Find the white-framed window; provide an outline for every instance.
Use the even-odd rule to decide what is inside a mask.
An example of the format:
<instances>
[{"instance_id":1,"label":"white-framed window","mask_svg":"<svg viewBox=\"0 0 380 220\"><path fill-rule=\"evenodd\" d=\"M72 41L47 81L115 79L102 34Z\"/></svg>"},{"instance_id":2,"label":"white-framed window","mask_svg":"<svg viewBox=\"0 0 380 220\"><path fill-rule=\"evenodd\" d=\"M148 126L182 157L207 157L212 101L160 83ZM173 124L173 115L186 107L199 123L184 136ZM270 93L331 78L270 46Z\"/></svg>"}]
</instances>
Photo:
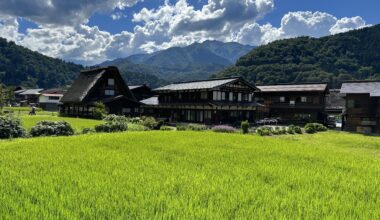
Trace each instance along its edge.
<instances>
[{"instance_id":1,"label":"white-framed window","mask_svg":"<svg viewBox=\"0 0 380 220\"><path fill-rule=\"evenodd\" d=\"M115 90L105 90L105 95L108 96L114 96L115 94Z\"/></svg>"},{"instance_id":2,"label":"white-framed window","mask_svg":"<svg viewBox=\"0 0 380 220\"><path fill-rule=\"evenodd\" d=\"M285 100L285 97L280 97L280 102L285 102L286 98Z\"/></svg>"},{"instance_id":3,"label":"white-framed window","mask_svg":"<svg viewBox=\"0 0 380 220\"><path fill-rule=\"evenodd\" d=\"M217 91L213 91L213 100L216 101L218 97L218 92Z\"/></svg>"},{"instance_id":4,"label":"white-framed window","mask_svg":"<svg viewBox=\"0 0 380 220\"><path fill-rule=\"evenodd\" d=\"M115 80L113 78L109 78L108 81L108 86L114 86L115 84Z\"/></svg>"},{"instance_id":5,"label":"white-framed window","mask_svg":"<svg viewBox=\"0 0 380 220\"><path fill-rule=\"evenodd\" d=\"M224 100L222 101L226 100L226 92L222 92L221 95L221 100Z\"/></svg>"},{"instance_id":6,"label":"white-framed window","mask_svg":"<svg viewBox=\"0 0 380 220\"><path fill-rule=\"evenodd\" d=\"M229 95L229 101L233 101L233 92L230 92Z\"/></svg>"},{"instance_id":7,"label":"white-framed window","mask_svg":"<svg viewBox=\"0 0 380 220\"><path fill-rule=\"evenodd\" d=\"M251 94L253 93L249 94L249 100L247 101L252 102L253 98L253 94Z\"/></svg>"},{"instance_id":8,"label":"white-framed window","mask_svg":"<svg viewBox=\"0 0 380 220\"><path fill-rule=\"evenodd\" d=\"M301 101L302 103L306 103L307 101L307 97L301 97Z\"/></svg>"},{"instance_id":9,"label":"white-framed window","mask_svg":"<svg viewBox=\"0 0 380 220\"><path fill-rule=\"evenodd\" d=\"M242 100L242 93L238 93L238 101L241 102Z\"/></svg>"},{"instance_id":10,"label":"white-framed window","mask_svg":"<svg viewBox=\"0 0 380 220\"><path fill-rule=\"evenodd\" d=\"M218 93L217 99L218 101L222 100L222 94L219 90L217 93Z\"/></svg>"}]
</instances>

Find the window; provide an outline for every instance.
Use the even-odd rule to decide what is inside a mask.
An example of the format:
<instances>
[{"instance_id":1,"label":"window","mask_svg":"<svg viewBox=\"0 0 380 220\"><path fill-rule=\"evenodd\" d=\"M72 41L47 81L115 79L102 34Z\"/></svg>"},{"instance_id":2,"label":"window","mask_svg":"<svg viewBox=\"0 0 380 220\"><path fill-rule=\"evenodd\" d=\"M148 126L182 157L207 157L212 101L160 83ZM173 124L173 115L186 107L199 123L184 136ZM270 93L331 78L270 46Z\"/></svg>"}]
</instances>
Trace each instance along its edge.
<instances>
[{"instance_id":1,"label":"window","mask_svg":"<svg viewBox=\"0 0 380 220\"><path fill-rule=\"evenodd\" d=\"M218 93L217 99L218 101L222 100L222 94L219 90L217 93Z\"/></svg>"},{"instance_id":2,"label":"window","mask_svg":"<svg viewBox=\"0 0 380 220\"><path fill-rule=\"evenodd\" d=\"M206 92L201 92L201 99L204 100L208 99L208 93Z\"/></svg>"},{"instance_id":3,"label":"window","mask_svg":"<svg viewBox=\"0 0 380 220\"><path fill-rule=\"evenodd\" d=\"M182 98L182 93L179 93L178 95L178 99L181 100Z\"/></svg>"},{"instance_id":4,"label":"window","mask_svg":"<svg viewBox=\"0 0 380 220\"><path fill-rule=\"evenodd\" d=\"M242 93L238 93L238 100L239 102L242 101Z\"/></svg>"},{"instance_id":5,"label":"window","mask_svg":"<svg viewBox=\"0 0 380 220\"><path fill-rule=\"evenodd\" d=\"M108 86L114 86L115 84L115 80L113 78L109 78L108 81Z\"/></svg>"},{"instance_id":6,"label":"window","mask_svg":"<svg viewBox=\"0 0 380 220\"><path fill-rule=\"evenodd\" d=\"M224 100L222 101L226 100L226 92L222 92L221 99L222 100Z\"/></svg>"},{"instance_id":7,"label":"window","mask_svg":"<svg viewBox=\"0 0 380 220\"><path fill-rule=\"evenodd\" d=\"M218 96L217 98L218 95L218 92L217 91L213 91L213 100L217 100Z\"/></svg>"},{"instance_id":8,"label":"window","mask_svg":"<svg viewBox=\"0 0 380 220\"><path fill-rule=\"evenodd\" d=\"M280 97L280 102L285 102L285 97Z\"/></svg>"},{"instance_id":9,"label":"window","mask_svg":"<svg viewBox=\"0 0 380 220\"><path fill-rule=\"evenodd\" d=\"M301 101L302 103L306 103L307 101L307 97L301 97Z\"/></svg>"},{"instance_id":10,"label":"window","mask_svg":"<svg viewBox=\"0 0 380 220\"><path fill-rule=\"evenodd\" d=\"M233 101L234 96L232 91L231 93L230 91L229 96L229 101Z\"/></svg>"},{"instance_id":11,"label":"window","mask_svg":"<svg viewBox=\"0 0 380 220\"><path fill-rule=\"evenodd\" d=\"M252 92L250 95L249 93L249 100L247 101L252 102L254 94L253 96Z\"/></svg>"},{"instance_id":12,"label":"window","mask_svg":"<svg viewBox=\"0 0 380 220\"><path fill-rule=\"evenodd\" d=\"M55 97L49 96L48 99L51 100L60 100L60 97Z\"/></svg>"},{"instance_id":13,"label":"window","mask_svg":"<svg viewBox=\"0 0 380 220\"><path fill-rule=\"evenodd\" d=\"M204 116L205 119L207 120L211 120L212 116L211 115L211 111L205 111Z\"/></svg>"},{"instance_id":14,"label":"window","mask_svg":"<svg viewBox=\"0 0 380 220\"><path fill-rule=\"evenodd\" d=\"M114 96L115 95L115 91L113 90L105 90L105 95L108 96Z\"/></svg>"},{"instance_id":15,"label":"window","mask_svg":"<svg viewBox=\"0 0 380 220\"><path fill-rule=\"evenodd\" d=\"M127 114L131 113L131 108L123 108L122 111L123 114Z\"/></svg>"},{"instance_id":16,"label":"window","mask_svg":"<svg viewBox=\"0 0 380 220\"><path fill-rule=\"evenodd\" d=\"M361 108L361 104L359 100L348 100L348 101L347 105L348 103L348 108Z\"/></svg>"}]
</instances>

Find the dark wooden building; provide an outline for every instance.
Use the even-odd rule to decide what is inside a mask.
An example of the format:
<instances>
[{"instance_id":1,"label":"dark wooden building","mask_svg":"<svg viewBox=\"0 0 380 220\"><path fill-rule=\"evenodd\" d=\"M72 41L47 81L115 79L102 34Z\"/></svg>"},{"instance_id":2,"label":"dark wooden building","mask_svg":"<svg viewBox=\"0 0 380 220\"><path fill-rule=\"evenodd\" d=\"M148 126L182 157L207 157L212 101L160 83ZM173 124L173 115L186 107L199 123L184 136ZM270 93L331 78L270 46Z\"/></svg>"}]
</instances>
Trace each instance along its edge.
<instances>
[{"instance_id":1,"label":"dark wooden building","mask_svg":"<svg viewBox=\"0 0 380 220\"><path fill-rule=\"evenodd\" d=\"M243 78L225 78L208 80L185 82L171 84L154 90L158 95L142 101L143 105L143 114L153 115L159 118L165 119L171 122L195 122L209 124L220 124L224 123L233 124L243 120L255 121L256 112L258 105L254 100L254 93L258 91L256 87L242 79Z\"/></svg>"},{"instance_id":2,"label":"dark wooden building","mask_svg":"<svg viewBox=\"0 0 380 220\"><path fill-rule=\"evenodd\" d=\"M105 68L101 68L90 70L82 71L79 76L61 100L60 110L61 114L71 116L88 117L92 117L93 106L96 102L100 102L104 103L109 114L114 114L132 116L139 115L140 109L139 110L140 103L135 98L124 81L116 67L107 67Z\"/></svg>"},{"instance_id":3,"label":"dark wooden building","mask_svg":"<svg viewBox=\"0 0 380 220\"><path fill-rule=\"evenodd\" d=\"M257 86L261 91L256 94L256 101L264 106L260 111L261 117L278 118L284 123L289 124L304 124L310 122L316 122L325 123L327 118L326 113L326 95L329 92L327 84L323 83L317 84L302 84Z\"/></svg>"},{"instance_id":4,"label":"dark wooden building","mask_svg":"<svg viewBox=\"0 0 380 220\"><path fill-rule=\"evenodd\" d=\"M155 95L155 91L154 93L151 88L144 84L145 85L138 85L128 86L130 90L136 99L136 100L140 101L146 99L147 99L154 96Z\"/></svg>"},{"instance_id":5,"label":"dark wooden building","mask_svg":"<svg viewBox=\"0 0 380 220\"><path fill-rule=\"evenodd\" d=\"M355 82L351 82L343 83L341 90L341 93L345 95L345 109L343 117L343 129L347 131L351 131L365 133L380 133L380 81L359 81Z\"/></svg>"},{"instance_id":6,"label":"dark wooden building","mask_svg":"<svg viewBox=\"0 0 380 220\"><path fill-rule=\"evenodd\" d=\"M329 92L326 97L326 113L330 115L341 115L343 112L345 105L345 101L344 96L341 92L340 94L340 89L330 89Z\"/></svg>"}]
</instances>

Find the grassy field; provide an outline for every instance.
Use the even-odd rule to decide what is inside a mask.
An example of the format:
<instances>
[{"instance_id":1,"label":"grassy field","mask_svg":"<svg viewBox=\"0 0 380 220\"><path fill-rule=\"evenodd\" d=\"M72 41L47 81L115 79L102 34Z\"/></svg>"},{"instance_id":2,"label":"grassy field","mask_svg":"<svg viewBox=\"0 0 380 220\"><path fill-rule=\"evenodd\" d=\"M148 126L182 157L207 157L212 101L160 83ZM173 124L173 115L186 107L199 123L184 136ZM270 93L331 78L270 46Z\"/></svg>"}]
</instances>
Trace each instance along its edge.
<instances>
[{"instance_id":1,"label":"grassy field","mask_svg":"<svg viewBox=\"0 0 380 220\"><path fill-rule=\"evenodd\" d=\"M97 125L101 124L103 122L99 120L84 119L78 118L61 117L49 115L36 115L32 116L26 115L22 115L18 117L21 119L23 126L26 130L29 130L39 122L43 120L52 121L64 121L69 122L76 131L76 132L80 132L85 128L93 128Z\"/></svg>"},{"instance_id":2,"label":"grassy field","mask_svg":"<svg viewBox=\"0 0 380 220\"><path fill-rule=\"evenodd\" d=\"M313 135L270 137L260 137L255 135L219 134L208 132L157 132L135 132L112 134L94 134L70 137L23 139L0 142L0 219L8 218L47 219L53 218L70 219L84 219L169 218L191 219L195 218L224 219L238 218L311 219L329 218L338 219L380 219L380 138L335 132L321 133Z\"/></svg>"}]
</instances>

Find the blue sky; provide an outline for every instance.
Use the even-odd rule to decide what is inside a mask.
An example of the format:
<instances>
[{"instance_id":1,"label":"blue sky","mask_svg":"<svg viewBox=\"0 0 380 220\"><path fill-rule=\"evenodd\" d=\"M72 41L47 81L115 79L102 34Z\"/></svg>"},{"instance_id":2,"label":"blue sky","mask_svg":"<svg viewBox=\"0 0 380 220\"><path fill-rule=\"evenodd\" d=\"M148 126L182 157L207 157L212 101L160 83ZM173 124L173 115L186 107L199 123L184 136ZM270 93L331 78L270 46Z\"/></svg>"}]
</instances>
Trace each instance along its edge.
<instances>
[{"instance_id":1,"label":"blue sky","mask_svg":"<svg viewBox=\"0 0 380 220\"><path fill-rule=\"evenodd\" d=\"M139 53L148 53L176 46L186 46L192 43L207 40L232 41L244 44L257 45L267 44L275 40L307 35L313 37L319 37L339 33L380 23L380 1L366 0L252 0L148 0L79 0L73 1L51 0L1 0L0 5L0 36L46 55L88 65L94 64L104 61Z\"/></svg>"}]
</instances>

